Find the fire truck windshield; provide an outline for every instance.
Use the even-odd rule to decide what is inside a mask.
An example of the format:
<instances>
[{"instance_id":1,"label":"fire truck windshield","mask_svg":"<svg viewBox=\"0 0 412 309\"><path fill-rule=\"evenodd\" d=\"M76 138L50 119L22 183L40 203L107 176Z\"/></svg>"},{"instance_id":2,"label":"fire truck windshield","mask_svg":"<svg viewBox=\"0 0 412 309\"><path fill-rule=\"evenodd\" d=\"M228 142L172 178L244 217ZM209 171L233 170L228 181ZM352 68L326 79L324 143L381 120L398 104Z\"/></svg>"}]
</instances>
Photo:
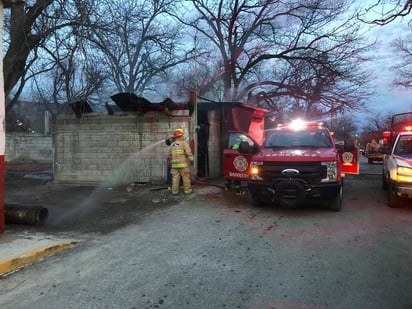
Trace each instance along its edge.
<instances>
[{"instance_id":1,"label":"fire truck windshield","mask_svg":"<svg viewBox=\"0 0 412 309\"><path fill-rule=\"evenodd\" d=\"M409 158L412 157L412 134L410 135L403 135L399 136L399 140L398 143L397 143L393 153L396 155L397 155Z\"/></svg>"},{"instance_id":2,"label":"fire truck windshield","mask_svg":"<svg viewBox=\"0 0 412 309\"><path fill-rule=\"evenodd\" d=\"M274 130L271 134L266 140L264 144L264 148L297 148L301 147L303 148L307 147L312 148L328 148L332 147L332 140L329 133L326 129L322 128L307 128L299 131L283 129L279 130Z\"/></svg>"}]
</instances>

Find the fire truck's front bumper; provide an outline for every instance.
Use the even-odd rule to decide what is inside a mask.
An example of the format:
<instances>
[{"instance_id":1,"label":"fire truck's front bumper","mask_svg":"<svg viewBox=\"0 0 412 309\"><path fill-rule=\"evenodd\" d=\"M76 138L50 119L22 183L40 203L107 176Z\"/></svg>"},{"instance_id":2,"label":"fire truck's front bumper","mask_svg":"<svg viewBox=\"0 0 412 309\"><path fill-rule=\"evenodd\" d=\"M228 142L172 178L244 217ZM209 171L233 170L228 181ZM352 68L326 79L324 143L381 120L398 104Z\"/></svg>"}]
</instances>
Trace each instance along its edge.
<instances>
[{"instance_id":1,"label":"fire truck's front bumper","mask_svg":"<svg viewBox=\"0 0 412 309\"><path fill-rule=\"evenodd\" d=\"M302 186L296 184L296 181L290 182L290 184L288 180L282 180L275 184L271 184L254 181L248 181L248 188L252 194L257 195L261 194L269 198L274 197L285 194L294 195L303 202L305 200L316 200L320 201L331 200L335 198L340 192L342 185L341 183L323 183L315 185L308 185L301 182Z\"/></svg>"},{"instance_id":2,"label":"fire truck's front bumper","mask_svg":"<svg viewBox=\"0 0 412 309\"><path fill-rule=\"evenodd\" d=\"M394 191L397 195L401 197L412 198L412 184L398 183L393 182L391 185Z\"/></svg>"}]
</instances>

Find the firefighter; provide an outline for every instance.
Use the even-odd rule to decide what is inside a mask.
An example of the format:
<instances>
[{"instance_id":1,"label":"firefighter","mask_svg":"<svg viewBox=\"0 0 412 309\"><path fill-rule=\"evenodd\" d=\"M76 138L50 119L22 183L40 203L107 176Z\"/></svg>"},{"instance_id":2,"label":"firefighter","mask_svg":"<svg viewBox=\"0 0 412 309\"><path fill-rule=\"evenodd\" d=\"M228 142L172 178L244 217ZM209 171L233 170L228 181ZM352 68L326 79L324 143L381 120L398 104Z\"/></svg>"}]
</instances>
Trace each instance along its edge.
<instances>
[{"instance_id":1,"label":"firefighter","mask_svg":"<svg viewBox=\"0 0 412 309\"><path fill-rule=\"evenodd\" d=\"M374 138L373 140L372 138L370 145L370 152L372 152L376 153L379 145Z\"/></svg>"},{"instance_id":2,"label":"firefighter","mask_svg":"<svg viewBox=\"0 0 412 309\"><path fill-rule=\"evenodd\" d=\"M232 149L237 150L239 149L241 141L242 142L248 142L248 140L247 136L246 136L242 134L236 139L236 143L232 146Z\"/></svg>"},{"instance_id":3,"label":"firefighter","mask_svg":"<svg viewBox=\"0 0 412 309\"><path fill-rule=\"evenodd\" d=\"M167 180L167 184L169 184L170 185L172 183L171 172L171 167L169 159L167 161L167 176L168 174ZM165 144L168 146L170 146L175 139L173 135L172 136L168 136L165 140ZM178 128L174 131L177 131L181 132L184 136L184 131L182 128ZM183 181L181 178L179 184L180 184L180 188L183 188ZM171 186L168 186L168 191L172 191L172 187Z\"/></svg>"},{"instance_id":4,"label":"firefighter","mask_svg":"<svg viewBox=\"0 0 412 309\"><path fill-rule=\"evenodd\" d=\"M183 188L184 194L188 195L192 193L190 172L190 168L188 164L188 160L192 166L193 165L194 159L190 146L184 141L183 136L184 138L183 130L176 129L173 134L173 138L174 140L169 147L169 154L168 158L171 165L172 185L172 194L176 196L179 192L179 185L181 177L183 181Z\"/></svg>"}]
</instances>

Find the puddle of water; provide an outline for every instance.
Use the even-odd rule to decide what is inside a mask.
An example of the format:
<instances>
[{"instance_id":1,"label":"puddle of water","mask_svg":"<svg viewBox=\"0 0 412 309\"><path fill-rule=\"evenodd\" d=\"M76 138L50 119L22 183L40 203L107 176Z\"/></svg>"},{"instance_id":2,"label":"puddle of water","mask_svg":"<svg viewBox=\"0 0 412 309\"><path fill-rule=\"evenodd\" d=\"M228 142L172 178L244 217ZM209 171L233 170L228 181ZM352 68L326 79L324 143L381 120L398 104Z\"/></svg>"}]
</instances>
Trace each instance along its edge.
<instances>
[{"instance_id":1,"label":"puddle of water","mask_svg":"<svg viewBox=\"0 0 412 309\"><path fill-rule=\"evenodd\" d=\"M95 190L80 203L76 206L74 205L62 216L54 221L56 224L61 223L69 219L78 218L90 213L94 210L98 208L100 204L99 200L101 196L111 190L112 188L122 184L123 175L129 171L130 169L134 167L134 160L138 157L145 155L147 156L150 151L157 146L164 142L164 139L147 146L135 153L130 156L113 171L111 178L97 186Z\"/></svg>"},{"instance_id":2,"label":"puddle of water","mask_svg":"<svg viewBox=\"0 0 412 309\"><path fill-rule=\"evenodd\" d=\"M23 178L28 179L42 180L46 182L47 181L51 181L53 178L53 173L50 169L50 171L36 172L32 172L24 175Z\"/></svg>"}]
</instances>

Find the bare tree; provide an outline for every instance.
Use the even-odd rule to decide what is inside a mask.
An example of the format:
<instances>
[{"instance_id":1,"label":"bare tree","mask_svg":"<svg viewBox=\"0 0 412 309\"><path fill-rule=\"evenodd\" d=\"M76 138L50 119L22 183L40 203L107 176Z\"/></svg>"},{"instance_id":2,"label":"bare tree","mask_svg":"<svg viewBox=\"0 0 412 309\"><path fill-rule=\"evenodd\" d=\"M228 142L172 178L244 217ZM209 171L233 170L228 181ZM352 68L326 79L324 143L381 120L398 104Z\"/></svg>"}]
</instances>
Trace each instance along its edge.
<instances>
[{"instance_id":1,"label":"bare tree","mask_svg":"<svg viewBox=\"0 0 412 309\"><path fill-rule=\"evenodd\" d=\"M264 101L269 108L276 109L279 101L289 98L318 105L318 110L322 110L326 114L346 108L361 108L370 93L365 84L366 77L357 68L358 64L365 59L361 56L368 46L362 46L359 27L349 15L344 21L339 21L348 8L348 1L283 1L277 0L261 1L191 0L195 13L191 10L187 15L174 14L183 24L193 27L199 34L199 40L205 40L215 47L216 63L221 63L221 77L225 100L249 101L253 104Z\"/></svg>"},{"instance_id":2,"label":"bare tree","mask_svg":"<svg viewBox=\"0 0 412 309\"><path fill-rule=\"evenodd\" d=\"M69 1L61 0L19 0L11 2L10 11L8 11L5 19L6 43L6 52L3 60L4 68L4 83L6 99L10 95L12 91L20 81L20 84L15 93L16 96L6 101L6 111L9 111L13 105L17 102L17 97L20 93L25 82L27 81L29 68L33 67L34 62L37 61L38 50L35 50L53 33L68 26L76 25L76 21L64 19L62 16Z\"/></svg>"},{"instance_id":3,"label":"bare tree","mask_svg":"<svg viewBox=\"0 0 412 309\"><path fill-rule=\"evenodd\" d=\"M391 130L390 129L391 118L393 114L392 112L381 113L383 112L371 112L368 117L364 118L364 123L360 131L359 141L361 145L365 146L369 142L373 139L377 141L383 138L383 132Z\"/></svg>"},{"instance_id":4,"label":"bare tree","mask_svg":"<svg viewBox=\"0 0 412 309\"><path fill-rule=\"evenodd\" d=\"M27 59L30 53L44 38L48 34L44 33L36 33L32 31L37 20L45 9L54 1L52 0L46 1L38 1L31 6L27 5L27 10L25 1L11 1L10 16L6 21L6 25L5 29L8 30L8 48L3 59L4 79L4 85L6 98L19 80L25 73ZM7 101L6 103L6 112L11 106Z\"/></svg>"},{"instance_id":5,"label":"bare tree","mask_svg":"<svg viewBox=\"0 0 412 309\"><path fill-rule=\"evenodd\" d=\"M11 109L26 86L26 82L30 78L42 101L63 102L71 101L73 97L87 97L99 90L105 80L110 79L112 84L106 86L114 90L133 92L138 94L158 92L164 88L157 85L161 78L167 78L167 71L183 63L192 56L192 50L179 45L179 33L181 29L165 12L171 9L175 2L170 0L153 1L141 0L137 1L57 0L28 0L26 1L13 1L7 18L6 45L8 49L4 61L6 95L8 99L6 106L7 111Z\"/></svg>"},{"instance_id":6,"label":"bare tree","mask_svg":"<svg viewBox=\"0 0 412 309\"><path fill-rule=\"evenodd\" d=\"M337 140L343 140L348 138L355 137L359 129L355 122L354 118L348 115L342 115L342 116L336 119L331 123L331 127L330 128L334 133L334 138Z\"/></svg>"},{"instance_id":7,"label":"bare tree","mask_svg":"<svg viewBox=\"0 0 412 309\"><path fill-rule=\"evenodd\" d=\"M383 113L381 112L374 112L369 114L369 116L365 119L366 123L362 126L362 131L367 132L381 132L389 130L391 121L391 118L393 114L392 112Z\"/></svg>"},{"instance_id":8,"label":"bare tree","mask_svg":"<svg viewBox=\"0 0 412 309\"><path fill-rule=\"evenodd\" d=\"M412 44L410 40L411 36L410 34L407 39L399 39L394 42L395 47L399 53L400 62L396 64L392 67L396 73L396 77L393 82L393 85L406 88L412 88L412 71L411 73L412 65Z\"/></svg>"},{"instance_id":9,"label":"bare tree","mask_svg":"<svg viewBox=\"0 0 412 309\"><path fill-rule=\"evenodd\" d=\"M108 77L95 57L87 41L83 42L83 37L76 34L81 30L77 27L71 31L55 32L46 45L42 46L43 54L43 59L36 65L44 67L43 74L38 78L34 77L32 81L40 101L54 103L56 106L82 99L89 100L92 95L97 95L102 88ZM48 87L44 87L47 83Z\"/></svg>"},{"instance_id":10,"label":"bare tree","mask_svg":"<svg viewBox=\"0 0 412 309\"><path fill-rule=\"evenodd\" d=\"M400 21L409 18L406 20L409 24L412 8L412 0L399 0L395 1L381 0L376 0L373 4L368 4L361 10L359 12L357 16L363 22L375 26L384 26L394 22L396 20ZM393 71L395 72L397 77L393 81L393 85L401 87L410 88L412 87L412 75L410 71L412 66L412 55L411 34L404 34L406 35L393 41L393 46L399 53L396 63L392 67Z\"/></svg>"},{"instance_id":11,"label":"bare tree","mask_svg":"<svg viewBox=\"0 0 412 309\"><path fill-rule=\"evenodd\" d=\"M357 17L362 21L368 24L380 25L380 26L388 24L392 22L396 19L402 18L407 16L411 14L412 8L412 0L377 0L371 4L367 4L364 9L357 13Z\"/></svg>"},{"instance_id":12,"label":"bare tree","mask_svg":"<svg viewBox=\"0 0 412 309\"><path fill-rule=\"evenodd\" d=\"M99 52L100 62L105 64L110 78L118 92L132 92L140 95L158 92L161 88L156 83L156 79L164 76L168 70L190 59L191 51L187 52L179 46L179 38L180 26L164 13L172 9L176 1L170 0L149 1L113 0L89 0L90 5L89 9L93 11L88 14L88 29L83 34L85 39L89 41Z\"/></svg>"}]
</instances>

